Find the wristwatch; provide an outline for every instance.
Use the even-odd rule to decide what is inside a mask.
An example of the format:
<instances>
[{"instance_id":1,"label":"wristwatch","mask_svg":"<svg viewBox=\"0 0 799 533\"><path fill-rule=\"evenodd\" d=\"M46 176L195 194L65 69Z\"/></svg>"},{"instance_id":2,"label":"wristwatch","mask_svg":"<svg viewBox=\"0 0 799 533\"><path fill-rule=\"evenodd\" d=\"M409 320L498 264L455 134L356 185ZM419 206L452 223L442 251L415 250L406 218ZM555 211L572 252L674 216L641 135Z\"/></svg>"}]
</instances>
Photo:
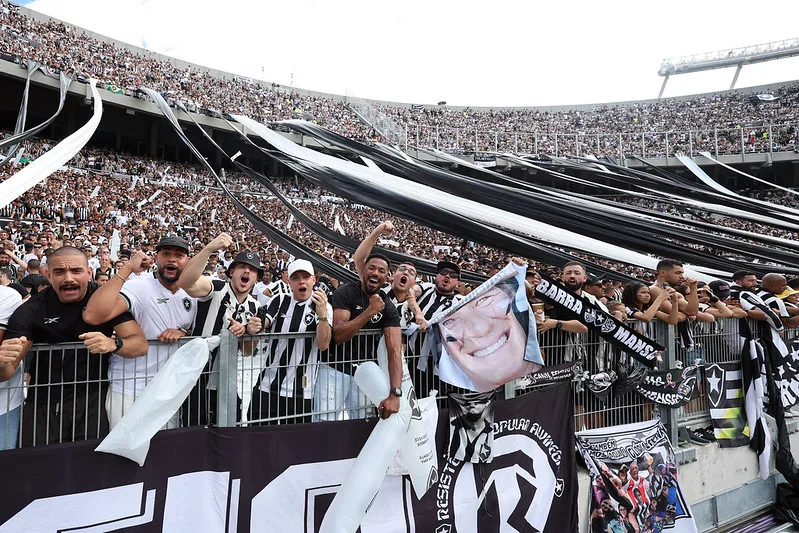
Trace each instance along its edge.
<instances>
[{"instance_id":1,"label":"wristwatch","mask_svg":"<svg viewBox=\"0 0 799 533\"><path fill-rule=\"evenodd\" d=\"M558 329L562 329L563 323L562 321L558 320L556 324L556 328Z\"/></svg>"},{"instance_id":2,"label":"wristwatch","mask_svg":"<svg viewBox=\"0 0 799 533\"><path fill-rule=\"evenodd\" d=\"M113 351L110 353L116 353L120 351L122 349L123 345L123 341L119 336L115 336L114 339L115 343L115 347Z\"/></svg>"},{"instance_id":3,"label":"wristwatch","mask_svg":"<svg viewBox=\"0 0 799 533\"><path fill-rule=\"evenodd\" d=\"M402 389L398 387L395 387L390 389L391 394L392 394L397 397L402 397Z\"/></svg>"}]
</instances>

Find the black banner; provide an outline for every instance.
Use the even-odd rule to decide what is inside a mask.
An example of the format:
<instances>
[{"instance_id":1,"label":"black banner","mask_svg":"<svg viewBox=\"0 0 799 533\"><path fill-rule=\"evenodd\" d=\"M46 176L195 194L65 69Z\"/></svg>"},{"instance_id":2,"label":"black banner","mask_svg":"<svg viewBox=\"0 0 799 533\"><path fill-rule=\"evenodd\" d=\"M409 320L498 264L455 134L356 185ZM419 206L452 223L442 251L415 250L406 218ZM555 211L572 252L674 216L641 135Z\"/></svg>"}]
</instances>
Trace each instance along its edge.
<instances>
[{"instance_id":1,"label":"black banner","mask_svg":"<svg viewBox=\"0 0 799 533\"><path fill-rule=\"evenodd\" d=\"M322 518L374 426L374 419L258 428L187 428L160 432L154 437L144 468L118 456L94 452L97 440L0 452L0 468L6 481L0 489L0 529L4 532L37 532L82 529L101 524L97 530L143 533L278 531L282 533L318 533ZM477 465L443 457L449 430L447 412L440 414L436 440L441 474L439 482L418 501L407 476L387 476L360 528L361 533L404 531L452 533L484 533L508 530L577 533L577 486L570 384L562 383L496 404L493 428L493 462Z\"/></svg>"},{"instance_id":2,"label":"black banner","mask_svg":"<svg viewBox=\"0 0 799 533\"><path fill-rule=\"evenodd\" d=\"M694 365L682 369L677 368L659 371L648 371L642 382L637 385L636 392L640 395L657 404L675 408L684 405L697 396L696 389L699 367Z\"/></svg>"},{"instance_id":3,"label":"black banner","mask_svg":"<svg viewBox=\"0 0 799 533\"><path fill-rule=\"evenodd\" d=\"M536 296L540 297L555 307L574 314L579 321L610 343L620 348L641 362L651 367L656 366L658 359L658 352L664 351L664 347L642 335L589 301L585 298L572 292L559 282L545 276L541 276L541 281L535 289Z\"/></svg>"}]
</instances>

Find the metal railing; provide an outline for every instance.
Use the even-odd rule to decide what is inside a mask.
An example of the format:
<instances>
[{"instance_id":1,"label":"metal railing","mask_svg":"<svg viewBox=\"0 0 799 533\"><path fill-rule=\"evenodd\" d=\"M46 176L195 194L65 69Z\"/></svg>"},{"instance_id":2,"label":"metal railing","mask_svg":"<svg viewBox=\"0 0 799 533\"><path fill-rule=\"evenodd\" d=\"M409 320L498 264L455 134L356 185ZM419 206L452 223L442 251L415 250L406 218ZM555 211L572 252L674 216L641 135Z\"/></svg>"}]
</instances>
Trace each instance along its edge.
<instances>
[{"instance_id":1,"label":"metal railing","mask_svg":"<svg viewBox=\"0 0 799 533\"><path fill-rule=\"evenodd\" d=\"M559 156L609 156L622 159L634 156L645 158L673 158L681 152L694 157L705 150L714 156L756 154L797 151L799 147L797 137L799 124L778 124L744 125L733 128L713 128L671 131L609 133L593 132L531 132L483 130L410 123L405 125L407 144L423 148L436 148L447 152L462 153L482 152L550 155Z\"/></svg>"},{"instance_id":2,"label":"metal railing","mask_svg":"<svg viewBox=\"0 0 799 533\"><path fill-rule=\"evenodd\" d=\"M353 382L351 366L335 362L343 359L311 352L307 365L295 364L309 355L303 352L314 334L265 334L237 339L225 331L220 344L185 403L165 428L198 425L237 426L286 424L376 416L375 410ZM127 360L97 355L86 356L84 344L35 345L25 359L26 379L17 386L12 380L0 386L0 408L14 404L15 398L25 395L17 417L0 417L0 449L40 445L104 437L171 354L191 338L184 338L170 345L151 341L149 355ZM678 426L710 420L704 381L704 372L700 370L697 398L677 410L658 406L632 391L617 396L611 392L603 402L578 379L573 382L575 429L593 428L648 420L660 415L675 440ZM724 319L711 323L690 322L685 326L671 326L655 321L647 324L635 322L631 325L666 347L660 368L675 368L701 362L705 364L739 360L738 320ZM547 365L581 359L588 374L639 365L622 352L593 334L559 336L542 334L541 345ZM463 391L443 383L432 369L432 359L420 362L423 333L409 340L404 354L418 398L434 394L441 408L446 408L446 393ZM339 349L352 364L375 360L379 334L362 332ZM528 391L511 383L498 390L506 399ZM686 346L675 328L689 327L694 343Z\"/></svg>"}]
</instances>

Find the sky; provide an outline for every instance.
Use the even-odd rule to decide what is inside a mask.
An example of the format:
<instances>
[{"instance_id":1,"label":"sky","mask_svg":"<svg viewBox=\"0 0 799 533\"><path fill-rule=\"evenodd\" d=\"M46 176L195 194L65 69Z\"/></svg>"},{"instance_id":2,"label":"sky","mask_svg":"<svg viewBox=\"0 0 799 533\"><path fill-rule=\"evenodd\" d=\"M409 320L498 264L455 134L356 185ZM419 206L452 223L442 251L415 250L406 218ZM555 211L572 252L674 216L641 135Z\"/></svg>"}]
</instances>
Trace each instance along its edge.
<instances>
[{"instance_id":1,"label":"sky","mask_svg":"<svg viewBox=\"0 0 799 533\"><path fill-rule=\"evenodd\" d=\"M722 2L620 0L555 2L529 0L459 1L444 0L391 2L384 0L213 0L27 0L22 3L35 10L110 37L197 64L283 85L325 92L408 103L489 106L537 106L596 103L657 98L663 79L656 74L663 59L799 37L799 2L756 3L733 0ZM727 90L734 74L734 68L671 77L664 93L665 97ZM799 79L799 57L743 67L737 88Z\"/></svg>"}]
</instances>

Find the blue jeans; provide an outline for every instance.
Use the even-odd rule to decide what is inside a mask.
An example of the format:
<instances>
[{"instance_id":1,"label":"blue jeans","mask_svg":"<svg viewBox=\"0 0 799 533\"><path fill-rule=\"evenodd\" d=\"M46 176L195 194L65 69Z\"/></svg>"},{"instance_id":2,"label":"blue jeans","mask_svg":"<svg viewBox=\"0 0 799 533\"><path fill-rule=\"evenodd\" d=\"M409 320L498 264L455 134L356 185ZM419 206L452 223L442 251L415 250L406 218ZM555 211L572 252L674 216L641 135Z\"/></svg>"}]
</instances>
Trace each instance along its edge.
<instances>
[{"instance_id":1,"label":"blue jeans","mask_svg":"<svg viewBox=\"0 0 799 533\"><path fill-rule=\"evenodd\" d=\"M370 403L351 375L338 371L325 364L319 364L314 393L314 412L313 421L328 421L344 419L352 419L365 418L370 407Z\"/></svg>"},{"instance_id":2,"label":"blue jeans","mask_svg":"<svg viewBox=\"0 0 799 533\"><path fill-rule=\"evenodd\" d=\"M0 415L0 450L6 450L15 449L17 446L19 434L22 405L4 414Z\"/></svg>"}]
</instances>

